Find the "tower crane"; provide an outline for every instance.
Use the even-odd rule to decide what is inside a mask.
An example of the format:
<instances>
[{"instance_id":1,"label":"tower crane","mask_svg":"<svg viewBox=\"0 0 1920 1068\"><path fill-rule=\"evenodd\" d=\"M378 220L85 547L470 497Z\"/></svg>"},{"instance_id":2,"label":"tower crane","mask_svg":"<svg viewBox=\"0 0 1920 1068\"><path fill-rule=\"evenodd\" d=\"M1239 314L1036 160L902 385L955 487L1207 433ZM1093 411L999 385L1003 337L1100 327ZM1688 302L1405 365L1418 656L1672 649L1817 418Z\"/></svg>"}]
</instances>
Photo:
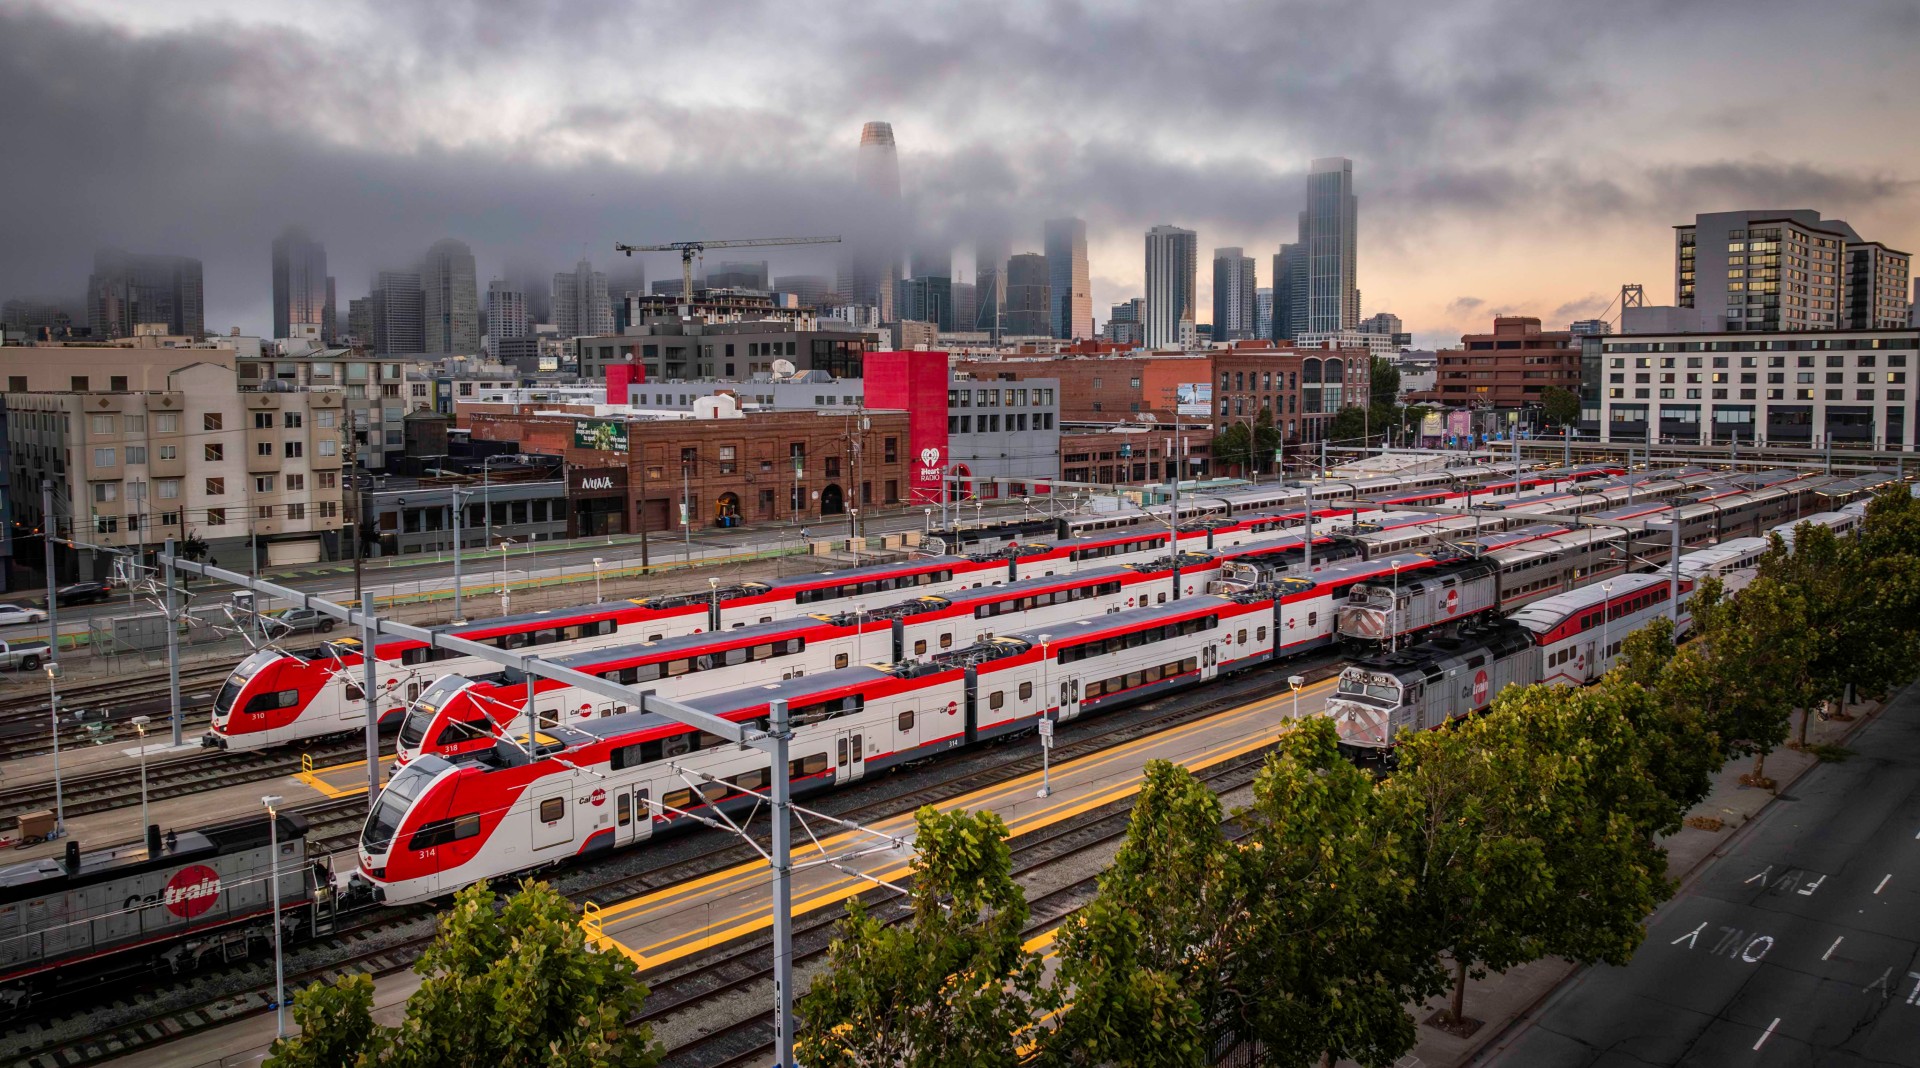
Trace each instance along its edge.
<instances>
[{"instance_id":1,"label":"tower crane","mask_svg":"<svg viewBox=\"0 0 1920 1068\"><path fill-rule=\"evenodd\" d=\"M708 249L838 243L842 240L839 236L819 236L815 237L798 237L697 241L684 241L647 245L616 244L615 249L630 256L635 252L678 251L682 259L684 300L691 304L693 297L693 259Z\"/></svg>"}]
</instances>

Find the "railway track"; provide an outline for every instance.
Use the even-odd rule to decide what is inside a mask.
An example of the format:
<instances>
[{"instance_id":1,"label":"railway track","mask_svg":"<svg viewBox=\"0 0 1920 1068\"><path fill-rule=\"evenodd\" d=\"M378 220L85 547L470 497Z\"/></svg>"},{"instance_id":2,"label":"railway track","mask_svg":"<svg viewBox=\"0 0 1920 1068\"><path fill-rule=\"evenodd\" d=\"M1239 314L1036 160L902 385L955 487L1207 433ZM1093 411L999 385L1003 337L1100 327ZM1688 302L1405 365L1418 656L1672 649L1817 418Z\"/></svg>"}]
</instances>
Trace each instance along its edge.
<instances>
[{"instance_id":1,"label":"railway track","mask_svg":"<svg viewBox=\"0 0 1920 1068\"><path fill-rule=\"evenodd\" d=\"M363 754L364 742L356 739L319 744L299 754L277 749L234 752L210 750L198 758L150 764L146 770L147 796L150 802L281 777L301 771L301 756L309 754L318 765ZM61 792L66 816L70 817L139 805L141 772L137 765L62 777ZM15 814L54 807L54 788L50 780L0 790L0 812Z\"/></svg>"},{"instance_id":2,"label":"railway track","mask_svg":"<svg viewBox=\"0 0 1920 1068\"><path fill-rule=\"evenodd\" d=\"M165 732L170 706L166 677L144 677L59 686L62 717L61 746L86 747L100 742L104 731L115 741L130 742L137 734L129 721L136 715L148 715L155 721L149 731ZM0 701L0 760L16 760L45 755L51 751L46 688L29 684L19 693ZM187 734L197 736L209 722L212 697L231 670L231 664L215 669L182 670L181 681L183 718Z\"/></svg>"},{"instance_id":3,"label":"railway track","mask_svg":"<svg viewBox=\"0 0 1920 1068\"><path fill-rule=\"evenodd\" d=\"M0 1060L32 1068L73 1068L270 1010L271 962L252 962L216 975L123 994L119 1001L40 1021L0 1048ZM810 803L841 819L871 821L955 797L1039 770L1038 747L1015 740L866 781ZM640 850L628 850L588 868L562 870L549 880L573 901L614 900L660 889L758 856L750 846L729 835L695 829ZM434 910L424 906L376 909L349 919L327 940L299 947L289 954L288 988L355 973L380 978L410 968L434 934ZM1261 668L1224 683L1219 689L1177 695L1062 726L1053 757L1056 763L1090 755L1127 741L1228 710L1275 689L1281 668ZM365 812L364 798L347 798L304 807L315 854L352 845ZM655 998L674 997L664 1011L687 1012L754 981L736 962L730 979L718 962L701 977L688 978L690 994L667 995L657 982ZM1336 675L1342 663L1330 655L1284 668L1316 680ZM1125 830L1126 808L1122 801L1108 836L1072 852L1075 856ZM806 921L829 933L840 912L828 910ZM1077 822L1038 833L1057 843L1082 826ZM1021 837L1017 865L1037 847ZM1015 745L1028 751L1008 759ZM702 982L718 992L699 993Z\"/></svg>"}]
</instances>

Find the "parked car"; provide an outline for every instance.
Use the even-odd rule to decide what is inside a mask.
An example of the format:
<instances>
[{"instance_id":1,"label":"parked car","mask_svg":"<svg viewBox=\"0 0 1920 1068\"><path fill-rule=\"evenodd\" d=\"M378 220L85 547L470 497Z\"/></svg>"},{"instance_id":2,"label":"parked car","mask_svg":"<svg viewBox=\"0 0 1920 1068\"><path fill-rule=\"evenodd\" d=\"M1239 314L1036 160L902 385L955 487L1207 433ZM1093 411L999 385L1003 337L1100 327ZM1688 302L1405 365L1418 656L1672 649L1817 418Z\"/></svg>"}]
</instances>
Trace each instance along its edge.
<instances>
[{"instance_id":1,"label":"parked car","mask_svg":"<svg viewBox=\"0 0 1920 1068\"><path fill-rule=\"evenodd\" d=\"M0 641L0 670L15 670L34 671L52 659L51 649L46 641L35 640L31 641Z\"/></svg>"},{"instance_id":2,"label":"parked car","mask_svg":"<svg viewBox=\"0 0 1920 1068\"><path fill-rule=\"evenodd\" d=\"M76 583L58 588L55 593L59 605L64 606L103 602L109 600L114 591L114 587L108 583L88 581Z\"/></svg>"},{"instance_id":3,"label":"parked car","mask_svg":"<svg viewBox=\"0 0 1920 1068\"><path fill-rule=\"evenodd\" d=\"M323 634L330 633L335 627L337 620L313 609L304 607L294 607L277 616L265 616L267 630L276 637L299 633L315 632Z\"/></svg>"},{"instance_id":4,"label":"parked car","mask_svg":"<svg viewBox=\"0 0 1920 1068\"><path fill-rule=\"evenodd\" d=\"M44 622L47 617L46 610L18 605L0 604L0 626Z\"/></svg>"}]
</instances>

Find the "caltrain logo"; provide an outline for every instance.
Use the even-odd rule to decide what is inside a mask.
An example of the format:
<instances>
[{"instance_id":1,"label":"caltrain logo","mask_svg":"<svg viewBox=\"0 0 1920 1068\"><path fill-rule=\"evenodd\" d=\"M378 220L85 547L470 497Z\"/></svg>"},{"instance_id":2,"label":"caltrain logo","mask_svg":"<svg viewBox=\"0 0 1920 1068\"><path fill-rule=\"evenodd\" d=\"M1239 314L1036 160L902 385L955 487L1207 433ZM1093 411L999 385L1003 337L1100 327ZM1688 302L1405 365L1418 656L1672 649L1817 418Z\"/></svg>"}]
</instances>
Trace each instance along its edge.
<instances>
[{"instance_id":1,"label":"caltrain logo","mask_svg":"<svg viewBox=\"0 0 1920 1068\"><path fill-rule=\"evenodd\" d=\"M161 903L173 914L184 919L192 919L211 909L217 901L221 890L221 883L218 871L203 865L191 865L180 870L171 879L161 894Z\"/></svg>"},{"instance_id":2,"label":"caltrain logo","mask_svg":"<svg viewBox=\"0 0 1920 1068\"><path fill-rule=\"evenodd\" d=\"M1476 673L1473 683L1473 699L1476 705L1485 703L1489 688L1489 678L1486 670L1481 670Z\"/></svg>"},{"instance_id":3,"label":"caltrain logo","mask_svg":"<svg viewBox=\"0 0 1920 1068\"><path fill-rule=\"evenodd\" d=\"M592 793L590 797L590 803L596 807L604 805L607 797L606 790L597 787Z\"/></svg>"},{"instance_id":4,"label":"caltrain logo","mask_svg":"<svg viewBox=\"0 0 1920 1068\"><path fill-rule=\"evenodd\" d=\"M1450 615L1457 612L1458 600L1458 593L1457 589L1448 589L1445 600L1445 612Z\"/></svg>"}]
</instances>

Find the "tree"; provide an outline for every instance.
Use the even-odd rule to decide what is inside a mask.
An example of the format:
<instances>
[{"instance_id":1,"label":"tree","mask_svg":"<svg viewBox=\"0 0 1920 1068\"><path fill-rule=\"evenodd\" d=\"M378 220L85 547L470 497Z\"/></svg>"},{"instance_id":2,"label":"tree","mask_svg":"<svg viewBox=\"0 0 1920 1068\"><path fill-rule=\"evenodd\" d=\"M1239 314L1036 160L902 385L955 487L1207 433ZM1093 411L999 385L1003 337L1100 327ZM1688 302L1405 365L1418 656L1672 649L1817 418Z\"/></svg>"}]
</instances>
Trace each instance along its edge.
<instances>
[{"instance_id":1,"label":"tree","mask_svg":"<svg viewBox=\"0 0 1920 1068\"><path fill-rule=\"evenodd\" d=\"M1768 786L1764 773L1765 756L1787 739L1792 709L1803 706L1807 692L1807 665L1814 652L1803 596L1771 577L1762 576L1710 612L1701 636L1711 649L1703 664L1704 674L1693 685L1715 689L1715 729L1739 753L1753 753L1756 761L1748 779L1754 786Z\"/></svg>"},{"instance_id":2,"label":"tree","mask_svg":"<svg viewBox=\"0 0 1920 1068\"><path fill-rule=\"evenodd\" d=\"M1242 817L1251 830L1238 853L1245 904L1244 947L1233 956L1250 1037L1259 1041L1269 1063L1305 1065L1351 1059L1368 1066L1389 1066L1414 1045L1414 1024L1403 1006L1445 988L1433 955L1405 939L1414 885L1405 841L1378 814L1373 779L1339 754L1337 729L1331 720L1315 716L1286 733L1254 783L1254 803Z\"/></svg>"},{"instance_id":3,"label":"tree","mask_svg":"<svg viewBox=\"0 0 1920 1068\"><path fill-rule=\"evenodd\" d=\"M1548 423L1556 428L1571 427L1577 423L1580 415L1580 400L1576 393L1557 386L1547 386L1541 390L1541 410Z\"/></svg>"},{"instance_id":4,"label":"tree","mask_svg":"<svg viewBox=\"0 0 1920 1068\"><path fill-rule=\"evenodd\" d=\"M274 1043L267 1064L279 1068L310 1065L375 1064L397 1068L494 1068L507 1064L550 1068L650 1068L660 1057L648 1027L632 1025L648 993L633 964L623 955L589 950L572 904L544 883L528 880L497 909L485 883L461 890L415 970L426 978L409 1000L405 1019L398 1027L382 1028L371 1021L371 989L349 980L304 989L294 1000L303 1033Z\"/></svg>"},{"instance_id":5,"label":"tree","mask_svg":"<svg viewBox=\"0 0 1920 1068\"><path fill-rule=\"evenodd\" d=\"M1029 914L1023 893L1012 877L1006 825L995 813L939 812L928 805L916 813L917 832L910 917L895 926L882 922L854 901L829 951L828 967L802 999L797 1011L803 1025L796 1042L796 1059L809 1065L926 1068L951 1064L1014 1066L1037 1018L1052 1005L1039 956L1024 949L1021 933Z\"/></svg>"},{"instance_id":6,"label":"tree","mask_svg":"<svg viewBox=\"0 0 1920 1068\"><path fill-rule=\"evenodd\" d=\"M1370 410L1356 405L1351 405L1340 409L1328 423L1325 436L1331 445L1359 446L1366 442L1381 439L1389 429L1399 424L1397 412L1392 407L1375 407Z\"/></svg>"},{"instance_id":7,"label":"tree","mask_svg":"<svg viewBox=\"0 0 1920 1068\"><path fill-rule=\"evenodd\" d=\"M1390 359L1376 356L1371 361L1370 374L1370 403L1372 407L1392 409L1397 405L1400 393L1401 373L1397 365Z\"/></svg>"},{"instance_id":8,"label":"tree","mask_svg":"<svg viewBox=\"0 0 1920 1068\"><path fill-rule=\"evenodd\" d=\"M1221 831L1222 810L1218 796L1183 767L1157 759L1146 764L1125 839L1101 882L1096 901L1062 926L1057 987L1069 1003L1047 1048L1051 1062L1064 1065L1205 1063L1214 1037L1233 1027L1237 1000L1230 992L1229 971L1233 950L1244 923L1234 853ZM1164 1042L1167 1060L1156 1060L1156 1048Z\"/></svg>"},{"instance_id":9,"label":"tree","mask_svg":"<svg viewBox=\"0 0 1920 1068\"><path fill-rule=\"evenodd\" d=\"M1274 425L1269 411L1262 408L1252 424L1242 421L1228 423L1215 434L1211 444L1212 456L1224 463L1240 464L1243 471L1256 472L1270 465L1275 450L1279 448L1281 437Z\"/></svg>"},{"instance_id":10,"label":"tree","mask_svg":"<svg viewBox=\"0 0 1920 1068\"><path fill-rule=\"evenodd\" d=\"M1669 802L1668 813L1651 828L1653 834L1669 834L1678 829L1688 812L1711 792L1713 778L1725 761L1723 745L1705 705L1689 682L1694 656L1676 664L1679 653L1672 640L1673 622L1661 616L1627 636L1618 663L1601 683L1601 689L1611 692L1644 740L1647 775Z\"/></svg>"}]
</instances>

